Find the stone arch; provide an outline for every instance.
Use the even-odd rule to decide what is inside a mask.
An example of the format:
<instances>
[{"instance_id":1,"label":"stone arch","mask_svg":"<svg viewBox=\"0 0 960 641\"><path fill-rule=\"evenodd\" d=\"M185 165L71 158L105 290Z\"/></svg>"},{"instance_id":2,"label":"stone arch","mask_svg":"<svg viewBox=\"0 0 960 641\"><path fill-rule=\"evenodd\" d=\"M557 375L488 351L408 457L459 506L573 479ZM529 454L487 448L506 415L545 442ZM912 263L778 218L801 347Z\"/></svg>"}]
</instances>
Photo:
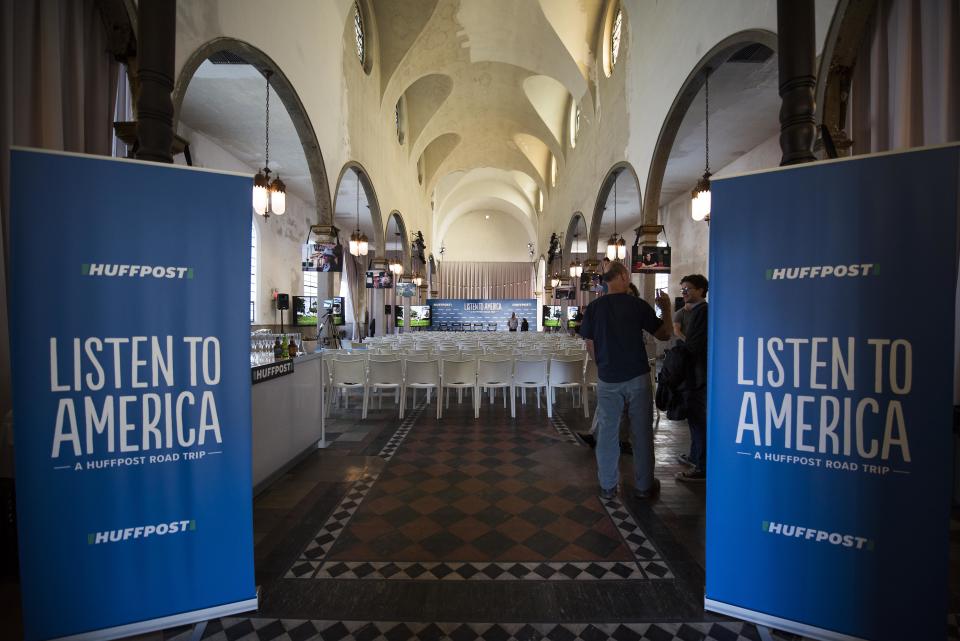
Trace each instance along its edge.
<instances>
[{"instance_id":1,"label":"stone arch","mask_svg":"<svg viewBox=\"0 0 960 641\"><path fill-rule=\"evenodd\" d=\"M600 186L589 227L587 251L584 257L597 260L602 258L597 252L597 247L599 240L599 233L607 199L614 183L622 172L628 171L637 186L638 197L640 201L642 210L644 202L643 194L640 189L638 176L633 166L628 161L622 161L615 164L609 169Z\"/></svg>"},{"instance_id":2,"label":"stone arch","mask_svg":"<svg viewBox=\"0 0 960 641\"><path fill-rule=\"evenodd\" d=\"M401 262L405 267L409 265L410 253L410 245L407 227L402 214L397 210L393 210L388 216L383 230L384 244L384 257L389 259L389 253L386 248L387 241L398 231L400 233L401 255Z\"/></svg>"},{"instance_id":3,"label":"stone arch","mask_svg":"<svg viewBox=\"0 0 960 641\"><path fill-rule=\"evenodd\" d=\"M383 257L385 253L384 227L379 202L371 180L367 171L363 165L356 161L348 161L342 168L337 180L335 193L339 192L340 185L347 173L352 171L358 176L369 206L371 220L374 236L371 246L375 249L377 257ZM331 220L333 215L331 211Z\"/></svg>"},{"instance_id":4,"label":"stone arch","mask_svg":"<svg viewBox=\"0 0 960 641\"><path fill-rule=\"evenodd\" d=\"M854 67L863 38L867 33L871 17L875 12L879 0L840 0L836 7L825 41L818 71L815 102L818 125L826 124L840 156L849 155L852 142L849 133L845 130L849 97Z\"/></svg>"},{"instance_id":5,"label":"stone arch","mask_svg":"<svg viewBox=\"0 0 960 641\"><path fill-rule=\"evenodd\" d=\"M564 255L572 255L573 247L573 240L577 234L583 237L585 243L588 243L589 229L586 220L581 211L576 211L571 216L568 222L565 232L565 238L563 248Z\"/></svg>"},{"instance_id":6,"label":"stone arch","mask_svg":"<svg viewBox=\"0 0 960 641\"><path fill-rule=\"evenodd\" d=\"M657 224L660 195L664 176L668 160L681 124L691 104L705 82L707 68L715 69L729 59L732 55L745 46L751 44L761 44L777 51L777 38L775 32L759 29L751 29L732 34L715 45L694 67L688 75L675 98L661 127L651 160L642 205L642 224Z\"/></svg>"},{"instance_id":7,"label":"stone arch","mask_svg":"<svg viewBox=\"0 0 960 641\"><path fill-rule=\"evenodd\" d=\"M187 59L179 72L172 95L174 108L173 129L177 128L182 104L190 82L199 66L212 55L220 51L226 51L236 54L263 73L266 69L272 71L270 83L290 117L299 138L310 173L317 215L315 224L333 224L333 205L324 162L316 133L305 108L291 82L276 63L264 52L250 44L233 38L222 37L214 39L198 47Z\"/></svg>"}]
</instances>

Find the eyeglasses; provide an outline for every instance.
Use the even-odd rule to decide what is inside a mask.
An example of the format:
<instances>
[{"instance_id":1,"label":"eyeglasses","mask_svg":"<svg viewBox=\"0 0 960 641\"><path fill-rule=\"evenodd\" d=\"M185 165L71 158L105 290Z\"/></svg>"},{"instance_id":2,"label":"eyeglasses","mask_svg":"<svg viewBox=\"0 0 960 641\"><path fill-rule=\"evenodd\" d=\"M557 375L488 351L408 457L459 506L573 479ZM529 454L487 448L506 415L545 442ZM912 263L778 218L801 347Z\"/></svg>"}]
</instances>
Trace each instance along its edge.
<instances>
[{"instance_id":1,"label":"eyeglasses","mask_svg":"<svg viewBox=\"0 0 960 641\"><path fill-rule=\"evenodd\" d=\"M683 294L687 294L689 292L689 288L685 287L681 287L679 291Z\"/></svg>"}]
</instances>

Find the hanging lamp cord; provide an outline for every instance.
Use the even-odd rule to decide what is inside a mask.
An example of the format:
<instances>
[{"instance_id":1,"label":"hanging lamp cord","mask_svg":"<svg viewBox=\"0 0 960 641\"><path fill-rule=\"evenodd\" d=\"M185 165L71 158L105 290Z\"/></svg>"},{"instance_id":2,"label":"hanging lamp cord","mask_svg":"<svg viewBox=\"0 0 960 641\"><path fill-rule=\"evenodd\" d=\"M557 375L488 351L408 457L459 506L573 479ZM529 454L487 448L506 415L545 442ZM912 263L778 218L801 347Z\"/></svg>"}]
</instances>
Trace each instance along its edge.
<instances>
[{"instance_id":1,"label":"hanging lamp cord","mask_svg":"<svg viewBox=\"0 0 960 641\"><path fill-rule=\"evenodd\" d=\"M706 74L705 87L705 173L709 173L709 80L711 71L708 66Z\"/></svg>"},{"instance_id":2,"label":"hanging lamp cord","mask_svg":"<svg viewBox=\"0 0 960 641\"><path fill-rule=\"evenodd\" d=\"M265 73L266 81L266 88L265 131L265 168L269 169L269 124L270 92L270 87L269 82L271 71L267 70Z\"/></svg>"}]
</instances>

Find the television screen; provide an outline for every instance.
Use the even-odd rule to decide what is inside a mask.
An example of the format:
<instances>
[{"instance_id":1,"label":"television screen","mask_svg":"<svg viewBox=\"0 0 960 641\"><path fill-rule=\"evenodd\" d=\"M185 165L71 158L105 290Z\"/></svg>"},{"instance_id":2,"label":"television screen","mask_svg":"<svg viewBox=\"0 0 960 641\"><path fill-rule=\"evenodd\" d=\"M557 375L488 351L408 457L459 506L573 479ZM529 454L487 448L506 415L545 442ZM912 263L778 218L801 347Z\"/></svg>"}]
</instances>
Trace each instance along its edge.
<instances>
[{"instance_id":1,"label":"television screen","mask_svg":"<svg viewBox=\"0 0 960 641\"><path fill-rule=\"evenodd\" d=\"M343 246L338 243L326 242L313 242L302 245L301 256L302 272L342 272Z\"/></svg>"},{"instance_id":2,"label":"television screen","mask_svg":"<svg viewBox=\"0 0 960 641\"><path fill-rule=\"evenodd\" d=\"M389 271L371 270L367 270L365 283L366 288L381 289L388 289L393 288L393 273Z\"/></svg>"},{"instance_id":3,"label":"television screen","mask_svg":"<svg viewBox=\"0 0 960 641\"><path fill-rule=\"evenodd\" d=\"M410 305L410 327L429 327L431 324L431 311L429 305ZM404 306L397 305L394 309L395 311L395 326L400 327L405 326L404 313Z\"/></svg>"},{"instance_id":4,"label":"television screen","mask_svg":"<svg viewBox=\"0 0 960 641\"><path fill-rule=\"evenodd\" d=\"M316 296L293 296L293 318L295 326L316 326L318 321L318 301Z\"/></svg>"},{"instance_id":5,"label":"television screen","mask_svg":"<svg viewBox=\"0 0 960 641\"><path fill-rule=\"evenodd\" d=\"M324 299L324 317L321 318L321 322L326 322L326 318L333 322L333 326L341 326L345 324L344 297L334 297L333 299ZM329 311L329 318L325 315Z\"/></svg>"},{"instance_id":6,"label":"television screen","mask_svg":"<svg viewBox=\"0 0 960 641\"><path fill-rule=\"evenodd\" d=\"M405 282L398 282L396 286L396 296L404 298L412 298L416 293L416 285L412 282L407 281Z\"/></svg>"},{"instance_id":7,"label":"television screen","mask_svg":"<svg viewBox=\"0 0 960 641\"><path fill-rule=\"evenodd\" d=\"M644 245L642 247L634 246L632 252L631 273L670 273L671 269L671 248L668 246Z\"/></svg>"},{"instance_id":8,"label":"television screen","mask_svg":"<svg viewBox=\"0 0 960 641\"><path fill-rule=\"evenodd\" d=\"M568 306L567 311L567 327L573 329L576 327L576 318L579 310L579 306Z\"/></svg>"},{"instance_id":9,"label":"television screen","mask_svg":"<svg viewBox=\"0 0 960 641\"><path fill-rule=\"evenodd\" d=\"M580 291L588 291L596 293L602 292L602 278L601 274L595 272L591 273L584 272L580 280Z\"/></svg>"},{"instance_id":10,"label":"television screen","mask_svg":"<svg viewBox=\"0 0 960 641\"><path fill-rule=\"evenodd\" d=\"M542 308L542 327L560 327L562 307L558 305L544 305Z\"/></svg>"},{"instance_id":11,"label":"television screen","mask_svg":"<svg viewBox=\"0 0 960 641\"><path fill-rule=\"evenodd\" d=\"M560 300L575 300L575 289L571 287L557 287L555 290L555 299Z\"/></svg>"}]
</instances>

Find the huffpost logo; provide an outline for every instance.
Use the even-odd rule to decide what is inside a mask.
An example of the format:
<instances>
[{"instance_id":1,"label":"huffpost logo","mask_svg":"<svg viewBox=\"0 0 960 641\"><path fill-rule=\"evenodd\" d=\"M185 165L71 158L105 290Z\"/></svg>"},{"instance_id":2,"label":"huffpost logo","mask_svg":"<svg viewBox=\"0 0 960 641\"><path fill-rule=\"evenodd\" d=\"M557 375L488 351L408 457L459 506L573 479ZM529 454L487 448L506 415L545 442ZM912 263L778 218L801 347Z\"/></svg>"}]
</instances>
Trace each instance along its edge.
<instances>
[{"instance_id":1,"label":"huffpost logo","mask_svg":"<svg viewBox=\"0 0 960 641\"><path fill-rule=\"evenodd\" d=\"M827 531L771 521L762 521L761 528L765 533L789 538L799 539L816 543L825 543L830 545L869 551L873 551L875 547L874 541L868 538L852 534Z\"/></svg>"},{"instance_id":2,"label":"huffpost logo","mask_svg":"<svg viewBox=\"0 0 960 641\"><path fill-rule=\"evenodd\" d=\"M98 277L129 278L185 279L194 279L194 269L190 267L118 264L90 263L81 265L81 274L85 276Z\"/></svg>"},{"instance_id":3,"label":"huffpost logo","mask_svg":"<svg viewBox=\"0 0 960 641\"><path fill-rule=\"evenodd\" d=\"M87 545L96 545L119 542L131 539L142 539L193 532L197 530L196 520L189 519L149 525L87 533Z\"/></svg>"},{"instance_id":4,"label":"huffpost logo","mask_svg":"<svg viewBox=\"0 0 960 641\"><path fill-rule=\"evenodd\" d=\"M770 268L765 271L766 280L788 280L818 278L836 278L857 277L878 276L880 272L880 265L875 263L867 264L831 265L820 265L796 267L788 267Z\"/></svg>"}]
</instances>

